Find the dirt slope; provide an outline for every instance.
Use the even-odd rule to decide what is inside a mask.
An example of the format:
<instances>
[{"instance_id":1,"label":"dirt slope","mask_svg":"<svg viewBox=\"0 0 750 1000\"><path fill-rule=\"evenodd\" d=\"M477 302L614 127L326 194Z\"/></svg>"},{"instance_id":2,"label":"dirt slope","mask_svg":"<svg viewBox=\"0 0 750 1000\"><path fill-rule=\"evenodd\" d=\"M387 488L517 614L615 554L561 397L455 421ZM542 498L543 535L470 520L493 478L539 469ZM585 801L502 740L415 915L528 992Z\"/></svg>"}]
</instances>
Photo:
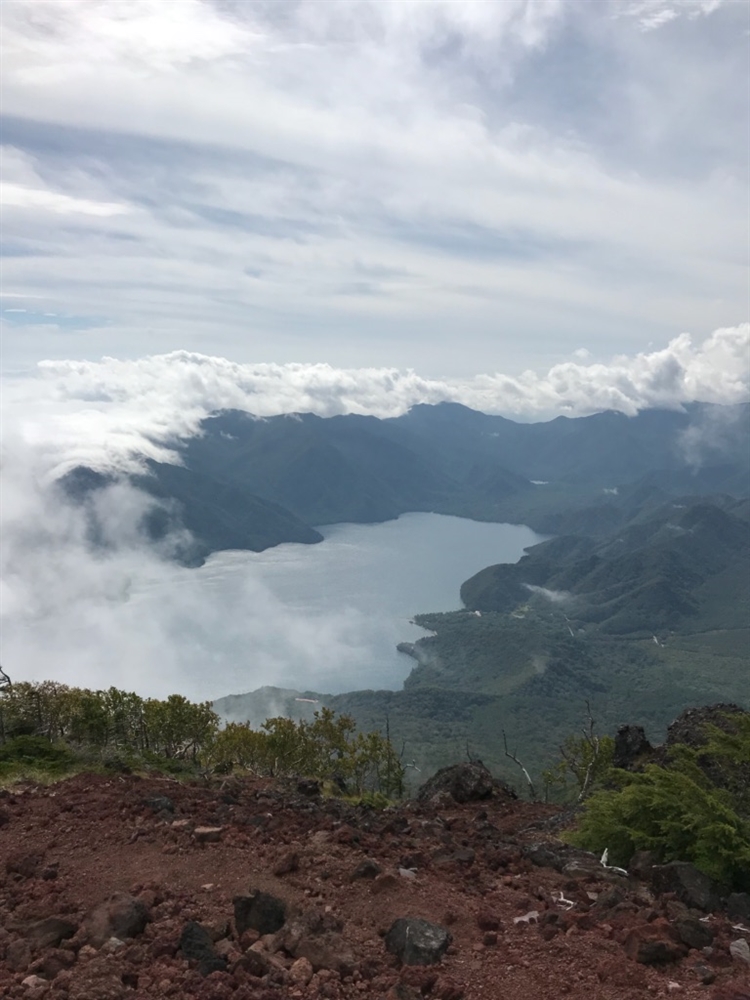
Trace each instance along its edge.
<instances>
[{"instance_id":1,"label":"dirt slope","mask_svg":"<svg viewBox=\"0 0 750 1000\"><path fill-rule=\"evenodd\" d=\"M128 1000L193 997L197 1000L301 1000L351 998L466 1000L623 1000L642 996L750 1000L750 968L737 941L750 941L750 931L738 919L691 910L669 894L655 897L643 883L605 870L595 859L567 850L554 839L553 808L520 803L501 793L489 801L458 804L444 793L429 801L379 812L319 798L313 785L230 778L209 787L156 778L82 775L49 787L21 787L0 794L0 996L39 1000ZM404 966L386 950L385 934L397 918L419 917L449 930L453 940L437 965ZM286 903L286 924L274 934L236 927L234 899L241 896L252 910L259 889ZM183 950L198 940L198 959L185 958Z\"/></svg>"}]
</instances>

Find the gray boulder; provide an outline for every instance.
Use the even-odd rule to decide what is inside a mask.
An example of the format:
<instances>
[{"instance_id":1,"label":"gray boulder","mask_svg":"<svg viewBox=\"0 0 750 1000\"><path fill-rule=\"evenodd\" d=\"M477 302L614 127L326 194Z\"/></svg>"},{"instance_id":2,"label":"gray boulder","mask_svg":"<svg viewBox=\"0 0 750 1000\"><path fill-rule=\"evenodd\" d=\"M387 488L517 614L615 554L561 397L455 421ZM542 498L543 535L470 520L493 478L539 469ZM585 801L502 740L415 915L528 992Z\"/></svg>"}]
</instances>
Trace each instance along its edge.
<instances>
[{"instance_id":1,"label":"gray boulder","mask_svg":"<svg viewBox=\"0 0 750 1000\"><path fill-rule=\"evenodd\" d=\"M25 928L24 936L34 950L40 951L49 948L57 948L63 940L69 939L76 933L77 925L67 920L56 917L50 917L32 923Z\"/></svg>"},{"instance_id":2,"label":"gray boulder","mask_svg":"<svg viewBox=\"0 0 750 1000\"><path fill-rule=\"evenodd\" d=\"M419 918L399 918L392 924L385 937L386 950L397 957L403 965L430 965L438 963L451 943L452 935L444 928Z\"/></svg>"},{"instance_id":3,"label":"gray boulder","mask_svg":"<svg viewBox=\"0 0 750 1000\"><path fill-rule=\"evenodd\" d=\"M718 885L708 876L701 872L688 862L674 861L666 864L654 866L647 875L654 890L659 893L673 892L677 899L690 908L698 909L708 912L718 909L720 905L720 894Z\"/></svg>"},{"instance_id":4,"label":"gray boulder","mask_svg":"<svg viewBox=\"0 0 750 1000\"><path fill-rule=\"evenodd\" d=\"M507 784L493 777L490 771L479 761L458 764L441 769L420 787L417 796L418 801L428 801L438 794L447 793L458 803L480 801L499 796L515 800L518 796Z\"/></svg>"},{"instance_id":5,"label":"gray boulder","mask_svg":"<svg viewBox=\"0 0 750 1000\"><path fill-rule=\"evenodd\" d=\"M106 900L99 904L85 915L82 926L86 930L88 943L97 948L113 937L124 941L142 933L150 919L148 907L140 900L126 893L115 893Z\"/></svg>"},{"instance_id":6,"label":"gray boulder","mask_svg":"<svg viewBox=\"0 0 750 1000\"><path fill-rule=\"evenodd\" d=\"M306 959L316 972L322 969L332 970L342 976L350 975L356 964L356 958L349 943L342 934L343 922L336 915L311 908L289 920L275 939L277 946L281 947L295 959Z\"/></svg>"}]
</instances>

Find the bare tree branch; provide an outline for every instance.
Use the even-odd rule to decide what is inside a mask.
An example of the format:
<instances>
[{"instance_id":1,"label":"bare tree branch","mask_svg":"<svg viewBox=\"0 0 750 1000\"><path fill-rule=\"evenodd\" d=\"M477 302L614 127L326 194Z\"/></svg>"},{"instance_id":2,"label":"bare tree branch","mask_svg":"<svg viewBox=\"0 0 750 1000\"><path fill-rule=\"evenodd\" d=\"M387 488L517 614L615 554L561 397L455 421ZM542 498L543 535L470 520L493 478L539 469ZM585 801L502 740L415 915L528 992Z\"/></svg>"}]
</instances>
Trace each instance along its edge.
<instances>
[{"instance_id":1,"label":"bare tree branch","mask_svg":"<svg viewBox=\"0 0 750 1000\"><path fill-rule=\"evenodd\" d=\"M592 778L600 753L600 742L598 737L595 732L595 721L593 718L588 700L587 699L586 704L588 723L588 731L584 730L583 733L584 737L591 749L591 757L585 772L579 795L578 794L577 803L581 803L588 794Z\"/></svg>"},{"instance_id":2,"label":"bare tree branch","mask_svg":"<svg viewBox=\"0 0 750 1000\"><path fill-rule=\"evenodd\" d=\"M508 749L507 739L505 731L502 731L504 744L505 756L514 761L519 767L524 775L529 787L532 801L538 801L538 798L536 790L528 771L518 758L515 752L511 753Z\"/></svg>"}]
</instances>

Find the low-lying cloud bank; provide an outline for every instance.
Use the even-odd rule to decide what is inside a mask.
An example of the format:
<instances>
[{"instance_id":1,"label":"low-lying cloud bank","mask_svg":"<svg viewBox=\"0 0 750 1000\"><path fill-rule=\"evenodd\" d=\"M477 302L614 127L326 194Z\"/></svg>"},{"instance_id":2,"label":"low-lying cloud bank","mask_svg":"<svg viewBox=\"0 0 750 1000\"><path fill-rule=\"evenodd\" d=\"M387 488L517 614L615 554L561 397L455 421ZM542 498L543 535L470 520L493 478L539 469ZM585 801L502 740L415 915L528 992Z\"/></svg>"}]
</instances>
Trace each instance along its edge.
<instances>
[{"instance_id":1,"label":"low-lying cloud bank","mask_svg":"<svg viewBox=\"0 0 750 1000\"><path fill-rule=\"evenodd\" d=\"M650 407L674 408L695 400L719 403L741 402L750 396L748 361L750 322L735 327L718 329L700 343L683 333L661 350L613 358L608 364L573 361L558 364L542 375L528 370L521 375L483 374L466 381L426 379L414 372L389 369L338 369L326 364L240 364L221 358L181 352L132 360L43 361L33 376L6 381L3 394L6 434L22 438L53 477L81 461L104 470L132 468L139 455L168 459L169 440L195 434L203 417L219 409L236 408L261 416L308 411L323 416L352 413L392 418L419 403L459 402L476 409L523 419L545 419L561 413L577 416L612 408L631 415Z\"/></svg>"},{"instance_id":2,"label":"low-lying cloud bank","mask_svg":"<svg viewBox=\"0 0 750 1000\"><path fill-rule=\"evenodd\" d=\"M546 599L555 604L567 603L571 598L571 594L566 591L560 591L526 583L522 585L533 594L538 595Z\"/></svg>"},{"instance_id":3,"label":"low-lying cloud bank","mask_svg":"<svg viewBox=\"0 0 750 1000\"><path fill-rule=\"evenodd\" d=\"M262 416L284 412L353 413L395 416L417 403L459 402L481 410L529 418L616 408L630 415L647 406L676 407L693 400L727 403L748 399L749 324L716 331L699 344L682 334L662 350L601 364L565 363L542 375L529 372L517 377L485 374L463 382L428 380L414 373L380 369L339 370L326 365L246 365L184 352L133 360L43 362L34 375L4 380L2 399L3 430L0 574L0 617L3 665L15 679L48 677L98 687L114 685L162 695L176 689L203 698L274 683L329 684L335 672L356 670L366 660L367 624L350 609L340 608L314 621L301 621L251 573L230 602L210 585L210 564L198 573L172 564L167 557L179 538L167 538L159 550L146 543L138 527L151 500L122 481L97 496L97 518L104 547L92 548L86 511L66 505L53 484L60 475L80 462L105 471L136 469L144 456L176 460L169 443L197 432L201 419L217 409L234 407ZM233 651L239 648L249 651L240 663ZM701 440L687 442L698 455Z\"/></svg>"}]
</instances>

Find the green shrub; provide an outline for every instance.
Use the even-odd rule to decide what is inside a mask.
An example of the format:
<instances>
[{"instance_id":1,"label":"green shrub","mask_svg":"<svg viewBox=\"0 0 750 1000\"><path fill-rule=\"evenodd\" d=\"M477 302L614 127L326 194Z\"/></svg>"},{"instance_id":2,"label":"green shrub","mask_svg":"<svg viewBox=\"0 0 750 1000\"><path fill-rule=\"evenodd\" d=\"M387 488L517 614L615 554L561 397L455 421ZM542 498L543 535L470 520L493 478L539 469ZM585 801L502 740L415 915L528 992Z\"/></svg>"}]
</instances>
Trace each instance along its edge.
<instances>
[{"instance_id":1,"label":"green shrub","mask_svg":"<svg viewBox=\"0 0 750 1000\"><path fill-rule=\"evenodd\" d=\"M9 740L0 746L0 765L5 765L6 769L12 765L32 766L49 771L61 771L72 766L75 758L72 752L66 747L51 743L43 737L27 735L21 735Z\"/></svg>"},{"instance_id":2,"label":"green shrub","mask_svg":"<svg viewBox=\"0 0 750 1000\"><path fill-rule=\"evenodd\" d=\"M650 765L641 773L617 772L623 786L618 790L597 792L590 800L576 830L568 834L569 842L598 853L607 848L613 864L625 866L637 849L653 850L662 861L680 860L691 862L700 870L723 884L740 889L750 888L750 823L737 812L728 793L681 770Z\"/></svg>"}]
</instances>

